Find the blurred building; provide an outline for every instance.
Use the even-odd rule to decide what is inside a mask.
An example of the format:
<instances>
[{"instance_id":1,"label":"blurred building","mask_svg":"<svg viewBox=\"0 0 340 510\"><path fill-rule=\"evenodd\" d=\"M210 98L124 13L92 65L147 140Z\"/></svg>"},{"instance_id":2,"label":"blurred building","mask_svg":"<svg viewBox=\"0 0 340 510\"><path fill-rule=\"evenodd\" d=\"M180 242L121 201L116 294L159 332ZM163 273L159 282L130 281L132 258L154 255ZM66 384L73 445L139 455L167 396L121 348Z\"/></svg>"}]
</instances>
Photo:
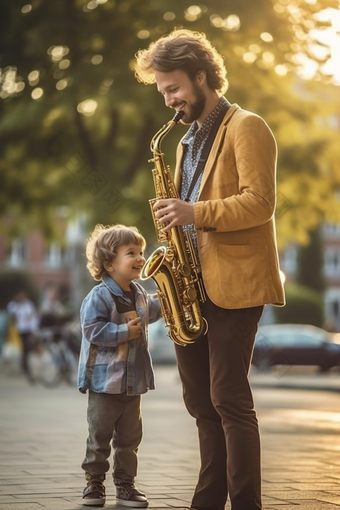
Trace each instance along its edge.
<instances>
[{"instance_id":1,"label":"blurred building","mask_svg":"<svg viewBox=\"0 0 340 510\"><path fill-rule=\"evenodd\" d=\"M41 231L37 230L20 237L11 239L4 235L0 235L0 271L20 270L29 273L37 284L43 296L43 289L52 284L59 288L63 299L69 301L73 309L79 309L80 304L91 285L90 279L87 274L85 252L85 242L87 235L85 229L86 218L80 217L61 225L61 241L46 241Z\"/></svg>"},{"instance_id":2,"label":"blurred building","mask_svg":"<svg viewBox=\"0 0 340 510\"><path fill-rule=\"evenodd\" d=\"M0 235L0 271L15 269L27 271L34 278L41 290L51 283L63 288L75 310L79 308L81 301L94 283L86 271L85 242L87 236L86 217L79 217L65 225L64 237L65 241L63 244L56 242L46 242L41 232L37 231L31 233L24 237L17 238L10 241L5 237ZM340 331L340 225L324 224L323 229L324 257L323 270L326 283L324 298L325 320L330 323L334 323L335 327ZM298 246L292 245L280 253L280 262L281 268L288 282L295 280L298 266ZM271 307L266 307L262 323L270 323L275 322ZM154 284L149 291L155 292Z\"/></svg>"},{"instance_id":3,"label":"blurred building","mask_svg":"<svg viewBox=\"0 0 340 510\"><path fill-rule=\"evenodd\" d=\"M325 316L331 320L335 321L338 329L340 329L340 225L325 225L324 228L325 248L324 255L324 273L326 278L327 284L325 295Z\"/></svg>"},{"instance_id":4,"label":"blurred building","mask_svg":"<svg viewBox=\"0 0 340 510\"><path fill-rule=\"evenodd\" d=\"M69 286L69 277L70 271L68 261L68 256L66 247L61 245L56 242L47 243L40 231L35 231L24 237L18 237L10 240L6 237L0 235L0 267L2 271L7 270L23 270L28 272L34 279L41 288L50 283L61 285Z\"/></svg>"},{"instance_id":5,"label":"blurred building","mask_svg":"<svg viewBox=\"0 0 340 510\"><path fill-rule=\"evenodd\" d=\"M340 224L324 224L322 229L323 245L323 273L325 280L326 286L324 294L324 303L325 321L329 324L333 324L336 329L340 330ZM298 270L298 246L293 245L284 250L280 255L280 260L281 268L286 277L287 281L294 281Z\"/></svg>"}]
</instances>

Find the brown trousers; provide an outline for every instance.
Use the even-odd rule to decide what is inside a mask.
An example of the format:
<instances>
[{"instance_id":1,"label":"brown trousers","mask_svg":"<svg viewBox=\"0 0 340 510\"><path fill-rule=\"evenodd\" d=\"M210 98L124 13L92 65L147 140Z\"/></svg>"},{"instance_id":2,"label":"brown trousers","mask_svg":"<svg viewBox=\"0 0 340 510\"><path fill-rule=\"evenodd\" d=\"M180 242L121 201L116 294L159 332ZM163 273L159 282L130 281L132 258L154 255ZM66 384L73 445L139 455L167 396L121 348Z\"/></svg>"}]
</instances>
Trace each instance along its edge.
<instances>
[{"instance_id":1,"label":"brown trousers","mask_svg":"<svg viewBox=\"0 0 340 510\"><path fill-rule=\"evenodd\" d=\"M137 472L137 453L142 437L141 396L129 396L125 394L108 394L89 391L87 415L88 425L88 435L86 449L86 454L82 467L86 473L86 480L99 480L104 481L110 466L109 459L111 452L111 442L114 450L113 465L113 478L116 485L122 482L133 482Z\"/></svg>"},{"instance_id":2,"label":"brown trousers","mask_svg":"<svg viewBox=\"0 0 340 510\"><path fill-rule=\"evenodd\" d=\"M201 463L199 477L192 502L192 508L199 510L223 510L229 494L232 510L261 510L261 485L260 442L258 424L248 377L256 331L264 306L233 310L219 308L208 299L202 306L202 313L209 325L208 332L194 343L184 347L176 345L176 351L179 373L182 381L184 402L190 414L195 418L198 429Z\"/></svg>"}]
</instances>

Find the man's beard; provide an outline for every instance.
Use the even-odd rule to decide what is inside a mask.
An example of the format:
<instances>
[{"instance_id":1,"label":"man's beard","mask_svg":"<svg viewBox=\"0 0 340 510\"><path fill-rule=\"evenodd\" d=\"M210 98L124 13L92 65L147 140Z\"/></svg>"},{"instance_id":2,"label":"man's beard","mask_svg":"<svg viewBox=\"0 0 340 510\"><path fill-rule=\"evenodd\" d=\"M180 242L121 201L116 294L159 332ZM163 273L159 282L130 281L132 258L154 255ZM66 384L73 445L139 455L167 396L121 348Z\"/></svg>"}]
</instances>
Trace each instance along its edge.
<instances>
[{"instance_id":1,"label":"man's beard","mask_svg":"<svg viewBox=\"0 0 340 510\"><path fill-rule=\"evenodd\" d=\"M206 103L206 98L202 90L195 83L194 86L195 102L190 104L188 102L187 105L189 108L189 113L184 115L182 122L186 124L190 124L199 118L203 111Z\"/></svg>"}]
</instances>

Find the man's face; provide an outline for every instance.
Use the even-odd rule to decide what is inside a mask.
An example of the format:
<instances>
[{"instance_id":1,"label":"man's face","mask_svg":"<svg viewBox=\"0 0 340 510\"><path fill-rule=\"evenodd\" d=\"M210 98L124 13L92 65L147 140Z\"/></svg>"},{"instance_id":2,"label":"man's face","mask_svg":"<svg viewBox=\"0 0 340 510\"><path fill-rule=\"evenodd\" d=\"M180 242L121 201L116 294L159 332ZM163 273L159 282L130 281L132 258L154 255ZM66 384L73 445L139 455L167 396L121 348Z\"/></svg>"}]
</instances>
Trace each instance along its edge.
<instances>
[{"instance_id":1,"label":"man's face","mask_svg":"<svg viewBox=\"0 0 340 510\"><path fill-rule=\"evenodd\" d=\"M193 82L185 72L179 69L169 72L164 72L156 71L155 74L158 91L163 95L166 106L167 106L176 110L184 110L184 115L181 122L189 124L200 118L206 103L206 98L204 93L197 80Z\"/></svg>"}]
</instances>

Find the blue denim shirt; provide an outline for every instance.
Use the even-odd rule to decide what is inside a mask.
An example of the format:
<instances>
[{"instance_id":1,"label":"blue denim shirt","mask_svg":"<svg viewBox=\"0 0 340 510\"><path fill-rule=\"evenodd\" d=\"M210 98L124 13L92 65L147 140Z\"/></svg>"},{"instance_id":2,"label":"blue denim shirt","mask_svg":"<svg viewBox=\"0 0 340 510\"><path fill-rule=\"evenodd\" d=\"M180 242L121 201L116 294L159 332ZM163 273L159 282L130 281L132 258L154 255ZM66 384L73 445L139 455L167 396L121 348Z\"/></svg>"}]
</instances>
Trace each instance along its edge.
<instances>
[{"instance_id":1,"label":"blue denim shirt","mask_svg":"<svg viewBox=\"0 0 340 510\"><path fill-rule=\"evenodd\" d=\"M111 277L106 276L101 283L94 287L84 299L80 311L80 317L82 332L82 339L78 371L78 388L83 394L89 389L95 392L116 394L125 392L129 395L140 395L154 388L154 374L148 346L148 324L157 321L161 316L160 304L156 294L150 295L136 282L130 283L136 293L135 316L140 316L142 323L142 333L139 338L128 341L128 327L126 321L127 313L118 313L114 296L123 304L133 306L131 300L125 296L119 285Z\"/></svg>"}]
</instances>

